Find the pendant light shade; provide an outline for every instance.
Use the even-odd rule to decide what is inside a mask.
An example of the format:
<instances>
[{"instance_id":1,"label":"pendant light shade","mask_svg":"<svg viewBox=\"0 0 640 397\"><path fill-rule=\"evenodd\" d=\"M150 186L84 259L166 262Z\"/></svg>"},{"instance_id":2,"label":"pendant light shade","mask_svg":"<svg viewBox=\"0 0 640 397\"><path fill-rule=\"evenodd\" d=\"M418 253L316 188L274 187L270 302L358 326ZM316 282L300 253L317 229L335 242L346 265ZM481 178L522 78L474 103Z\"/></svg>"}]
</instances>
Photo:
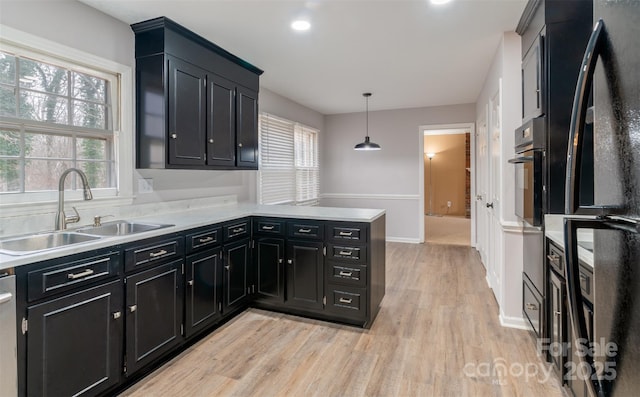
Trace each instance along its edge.
<instances>
[{"instance_id":1,"label":"pendant light shade","mask_svg":"<svg viewBox=\"0 0 640 397\"><path fill-rule=\"evenodd\" d=\"M370 141L370 137L368 135L368 99L373 94L369 93L362 93L366 100L366 134L364 142L359 143L355 145L354 150L381 150L380 145Z\"/></svg>"}]
</instances>

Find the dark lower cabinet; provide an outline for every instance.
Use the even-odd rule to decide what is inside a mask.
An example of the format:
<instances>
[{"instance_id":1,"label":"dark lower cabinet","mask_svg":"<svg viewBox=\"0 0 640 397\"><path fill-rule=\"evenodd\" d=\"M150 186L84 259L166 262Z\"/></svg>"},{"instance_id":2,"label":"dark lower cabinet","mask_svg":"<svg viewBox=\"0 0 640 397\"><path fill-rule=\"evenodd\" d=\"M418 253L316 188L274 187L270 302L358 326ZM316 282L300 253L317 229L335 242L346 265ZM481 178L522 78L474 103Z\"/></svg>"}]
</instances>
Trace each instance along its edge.
<instances>
[{"instance_id":1,"label":"dark lower cabinet","mask_svg":"<svg viewBox=\"0 0 640 397\"><path fill-rule=\"evenodd\" d=\"M183 260L179 259L126 277L126 304L125 308L126 316L126 353L125 372L128 376L145 366L180 344L182 340L181 329L183 314L183 289L182 268Z\"/></svg>"},{"instance_id":2,"label":"dark lower cabinet","mask_svg":"<svg viewBox=\"0 0 640 397\"><path fill-rule=\"evenodd\" d=\"M119 383L122 366L122 334L123 330L122 301L122 288L119 280L113 282L32 306L27 308L29 327L27 347L27 374L28 380L27 395L34 396L96 395Z\"/></svg>"},{"instance_id":3,"label":"dark lower cabinet","mask_svg":"<svg viewBox=\"0 0 640 397\"><path fill-rule=\"evenodd\" d=\"M323 242L309 241L287 241L287 287L286 304L292 306L307 309L323 310L324 282L324 255L323 250L324 246Z\"/></svg>"},{"instance_id":4,"label":"dark lower cabinet","mask_svg":"<svg viewBox=\"0 0 640 397\"><path fill-rule=\"evenodd\" d=\"M249 283L251 275L250 264L250 240L246 238L234 243L228 244L223 247L223 258L224 262L223 279L223 313L225 314L248 303L251 290Z\"/></svg>"},{"instance_id":5,"label":"dark lower cabinet","mask_svg":"<svg viewBox=\"0 0 640 397\"><path fill-rule=\"evenodd\" d=\"M267 237L260 237L255 240L256 264L256 300L284 303L285 298L284 258L284 239Z\"/></svg>"},{"instance_id":6,"label":"dark lower cabinet","mask_svg":"<svg viewBox=\"0 0 640 397\"><path fill-rule=\"evenodd\" d=\"M208 250L198 254L188 256L186 260L185 279L186 277L185 304L185 336L189 337L217 321L221 317L222 275L221 248Z\"/></svg>"},{"instance_id":7,"label":"dark lower cabinet","mask_svg":"<svg viewBox=\"0 0 640 397\"><path fill-rule=\"evenodd\" d=\"M550 331L549 336L550 347L549 351L551 358L559 372L562 378L564 378L565 370L565 364L567 360L565 348L567 344L567 318L568 313L566 308L565 283L564 279L557 275L554 271L549 271L549 285L550 289L549 302L550 307L549 320Z\"/></svg>"}]
</instances>

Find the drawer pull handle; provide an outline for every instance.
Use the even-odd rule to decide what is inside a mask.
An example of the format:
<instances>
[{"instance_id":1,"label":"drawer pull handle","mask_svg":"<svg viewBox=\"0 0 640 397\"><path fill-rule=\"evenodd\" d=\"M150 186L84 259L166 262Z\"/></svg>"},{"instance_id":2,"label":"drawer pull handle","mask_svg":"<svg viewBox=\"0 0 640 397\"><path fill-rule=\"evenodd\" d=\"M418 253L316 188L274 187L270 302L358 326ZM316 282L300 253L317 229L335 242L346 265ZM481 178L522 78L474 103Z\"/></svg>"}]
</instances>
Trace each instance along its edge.
<instances>
[{"instance_id":1,"label":"drawer pull handle","mask_svg":"<svg viewBox=\"0 0 640 397\"><path fill-rule=\"evenodd\" d=\"M187 282L189 286L193 286L194 284L194 280L190 280Z\"/></svg>"},{"instance_id":2,"label":"drawer pull handle","mask_svg":"<svg viewBox=\"0 0 640 397\"><path fill-rule=\"evenodd\" d=\"M340 298L339 301L341 303L350 304L352 303L352 299L351 298L347 299L343 298Z\"/></svg>"},{"instance_id":3,"label":"drawer pull handle","mask_svg":"<svg viewBox=\"0 0 640 397\"><path fill-rule=\"evenodd\" d=\"M112 313L112 318L115 319L119 319L121 316L121 312L119 311L117 312Z\"/></svg>"},{"instance_id":4,"label":"drawer pull handle","mask_svg":"<svg viewBox=\"0 0 640 397\"><path fill-rule=\"evenodd\" d=\"M8 292L6 293L4 293L0 294L0 304L2 304L8 302L13 298L13 294Z\"/></svg>"},{"instance_id":5,"label":"drawer pull handle","mask_svg":"<svg viewBox=\"0 0 640 397\"><path fill-rule=\"evenodd\" d=\"M129 311L132 313L136 311L137 309L137 305L132 305L130 306L129 307Z\"/></svg>"},{"instance_id":6,"label":"drawer pull handle","mask_svg":"<svg viewBox=\"0 0 640 397\"><path fill-rule=\"evenodd\" d=\"M152 258L160 257L161 256L167 254L167 251L165 250L161 250L157 252L153 252L149 253L149 257Z\"/></svg>"},{"instance_id":7,"label":"drawer pull handle","mask_svg":"<svg viewBox=\"0 0 640 397\"><path fill-rule=\"evenodd\" d=\"M340 231L339 235L342 236L352 236L353 234L353 232L350 232Z\"/></svg>"},{"instance_id":8,"label":"drawer pull handle","mask_svg":"<svg viewBox=\"0 0 640 397\"><path fill-rule=\"evenodd\" d=\"M74 280L94 274L94 270L90 269L87 269L83 271L82 272L73 274L73 273L67 275L68 279L70 280Z\"/></svg>"},{"instance_id":9,"label":"drawer pull handle","mask_svg":"<svg viewBox=\"0 0 640 397\"><path fill-rule=\"evenodd\" d=\"M237 233L244 232L244 228L236 228L232 230L233 233Z\"/></svg>"},{"instance_id":10,"label":"drawer pull handle","mask_svg":"<svg viewBox=\"0 0 640 397\"><path fill-rule=\"evenodd\" d=\"M346 256L350 256L354 253L351 251L340 251L339 254L340 255Z\"/></svg>"},{"instance_id":11,"label":"drawer pull handle","mask_svg":"<svg viewBox=\"0 0 640 397\"><path fill-rule=\"evenodd\" d=\"M297 231L300 233L310 233L311 231L311 229L307 229L301 228Z\"/></svg>"},{"instance_id":12,"label":"drawer pull handle","mask_svg":"<svg viewBox=\"0 0 640 397\"><path fill-rule=\"evenodd\" d=\"M536 304L530 303L526 303L525 306L527 310L532 310L536 311L538 310L538 306Z\"/></svg>"},{"instance_id":13,"label":"drawer pull handle","mask_svg":"<svg viewBox=\"0 0 640 397\"><path fill-rule=\"evenodd\" d=\"M262 228L262 230L273 230L274 228L274 226L272 225L263 225Z\"/></svg>"},{"instance_id":14,"label":"drawer pull handle","mask_svg":"<svg viewBox=\"0 0 640 397\"><path fill-rule=\"evenodd\" d=\"M339 275L342 276L348 277L352 276L353 273L352 272L340 271Z\"/></svg>"},{"instance_id":15,"label":"drawer pull handle","mask_svg":"<svg viewBox=\"0 0 640 397\"><path fill-rule=\"evenodd\" d=\"M205 238L200 238L199 241L200 243L204 243L209 242L214 240L214 238L210 236Z\"/></svg>"}]
</instances>

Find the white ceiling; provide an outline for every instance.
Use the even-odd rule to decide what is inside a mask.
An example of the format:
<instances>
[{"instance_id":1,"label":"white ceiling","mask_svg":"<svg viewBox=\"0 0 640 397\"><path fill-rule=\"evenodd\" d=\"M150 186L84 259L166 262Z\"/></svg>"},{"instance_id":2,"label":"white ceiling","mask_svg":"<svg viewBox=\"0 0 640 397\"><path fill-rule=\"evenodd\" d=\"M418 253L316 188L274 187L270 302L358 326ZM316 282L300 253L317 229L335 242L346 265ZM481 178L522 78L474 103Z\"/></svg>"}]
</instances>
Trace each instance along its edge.
<instances>
[{"instance_id":1,"label":"white ceiling","mask_svg":"<svg viewBox=\"0 0 640 397\"><path fill-rule=\"evenodd\" d=\"M432 5L428 0L282 0L278 1L268 0L79 0L129 24L161 16L168 17L265 71L261 78L262 86L324 114L358 112L364 109L363 92L373 92L368 108L375 110L472 103L477 99L503 32L514 30L527 0L455 0L443 6ZM308 32L295 32L290 29L291 20L303 15L313 24Z\"/></svg>"}]
</instances>

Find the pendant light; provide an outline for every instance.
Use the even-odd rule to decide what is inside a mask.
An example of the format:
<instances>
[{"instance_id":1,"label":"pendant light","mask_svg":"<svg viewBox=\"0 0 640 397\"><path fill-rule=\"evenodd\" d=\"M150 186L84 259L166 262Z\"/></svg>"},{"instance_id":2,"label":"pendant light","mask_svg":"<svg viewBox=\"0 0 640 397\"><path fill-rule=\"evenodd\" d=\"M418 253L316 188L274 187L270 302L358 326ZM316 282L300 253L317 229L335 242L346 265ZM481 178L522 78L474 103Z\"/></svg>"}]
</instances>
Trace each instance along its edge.
<instances>
[{"instance_id":1,"label":"pendant light","mask_svg":"<svg viewBox=\"0 0 640 397\"><path fill-rule=\"evenodd\" d=\"M366 99L366 134L364 142L356 144L353 150L381 150L380 145L370 141L368 134L368 99L373 94L369 93L364 93L362 94Z\"/></svg>"}]
</instances>

